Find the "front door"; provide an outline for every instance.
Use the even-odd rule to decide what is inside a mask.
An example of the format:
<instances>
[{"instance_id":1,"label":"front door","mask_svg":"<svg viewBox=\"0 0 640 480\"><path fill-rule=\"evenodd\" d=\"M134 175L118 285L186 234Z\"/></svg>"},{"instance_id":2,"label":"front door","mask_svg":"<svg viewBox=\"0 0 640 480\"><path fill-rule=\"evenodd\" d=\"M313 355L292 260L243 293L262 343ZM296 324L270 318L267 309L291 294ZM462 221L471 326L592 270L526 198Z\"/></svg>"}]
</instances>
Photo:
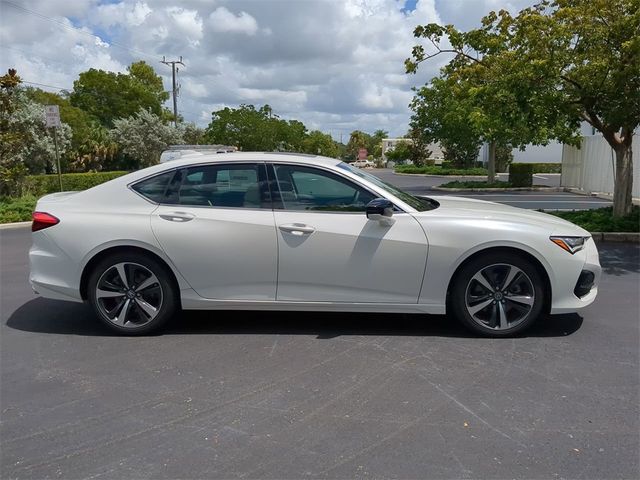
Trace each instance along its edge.
<instances>
[{"instance_id":1,"label":"front door","mask_svg":"<svg viewBox=\"0 0 640 480\"><path fill-rule=\"evenodd\" d=\"M324 169L293 164L278 164L273 166L276 181L274 187L279 190L274 212L278 238L278 280L277 299L281 301L345 302L352 303L417 303L425 269L427 253L427 239L421 226L410 214L397 212L389 224L368 220L365 214L365 207L376 195L347 178Z\"/></svg>"},{"instance_id":2,"label":"front door","mask_svg":"<svg viewBox=\"0 0 640 480\"><path fill-rule=\"evenodd\" d=\"M163 203L153 212L151 220L152 228L161 246L196 293L205 298L228 300L275 300L277 271L277 242L272 209L264 164L217 163L190 167L178 170L167 188Z\"/></svg>"}]
</instances>

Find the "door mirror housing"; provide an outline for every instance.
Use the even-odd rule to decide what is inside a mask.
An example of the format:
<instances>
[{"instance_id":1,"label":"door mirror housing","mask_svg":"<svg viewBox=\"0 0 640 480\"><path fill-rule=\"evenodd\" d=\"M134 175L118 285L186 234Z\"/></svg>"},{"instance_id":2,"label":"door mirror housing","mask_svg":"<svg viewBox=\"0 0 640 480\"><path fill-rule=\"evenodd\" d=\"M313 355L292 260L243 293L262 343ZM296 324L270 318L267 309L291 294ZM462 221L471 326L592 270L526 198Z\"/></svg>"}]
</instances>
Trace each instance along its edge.
<instances>
[{"instance_id":1,"label":"door mirror housing","mask_svg":"<svg viewBox=\"0 0 640 480\"><path fill-rule=\"evenodd\" d=\"M366 209L366 214L367 218L371 220L380 221L392 217L394 208L393 204L390 200L383 198L375 198L367 204Z\"/></svg>"}]
</instances>

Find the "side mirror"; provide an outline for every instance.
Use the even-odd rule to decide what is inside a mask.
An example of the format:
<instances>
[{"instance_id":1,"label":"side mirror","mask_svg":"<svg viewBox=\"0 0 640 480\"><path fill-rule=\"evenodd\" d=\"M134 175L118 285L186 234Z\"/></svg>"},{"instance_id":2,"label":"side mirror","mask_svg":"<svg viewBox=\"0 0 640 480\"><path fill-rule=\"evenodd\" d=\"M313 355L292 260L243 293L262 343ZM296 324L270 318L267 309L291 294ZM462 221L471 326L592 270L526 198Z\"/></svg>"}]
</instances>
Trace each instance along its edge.
<instances>
[{"instance_id":1,"label":"side mirror","mask_svg":"<svg viewBox=\"0 0 640 480\"><path fill-rule=\"evenodd\" d=\"M392 217L393 213L393 203L387 199L383 198L376 198L369 202L366 207L366 215L369 220L373 220L378 221Z\"/></svg>"}]
</instances>

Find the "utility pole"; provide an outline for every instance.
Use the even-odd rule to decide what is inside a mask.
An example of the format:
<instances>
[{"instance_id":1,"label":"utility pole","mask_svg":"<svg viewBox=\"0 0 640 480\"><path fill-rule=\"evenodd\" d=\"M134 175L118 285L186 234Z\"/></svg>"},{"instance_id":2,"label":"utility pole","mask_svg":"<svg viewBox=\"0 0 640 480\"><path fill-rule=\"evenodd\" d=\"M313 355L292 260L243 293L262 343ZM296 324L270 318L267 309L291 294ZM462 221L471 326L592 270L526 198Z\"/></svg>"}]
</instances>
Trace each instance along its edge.
<instances>
[{"instance_id":1,"label":"utility pole","mask_svg":"<svg viewBox=\"0 0 640 480\"><path fill-rule=\"evenodd\" d=\"M160 62L166 65L171 65L172 69L172 90L173 102L174 122L174 126L178 127L177 126L177 93L176 74L178 70L175 65L178 64L184 66L184 64L182 60L182 56L179 57L179 60L170 61L166 61L165 56L163 56L163 60Z\"/></svg>"}]
</instances>

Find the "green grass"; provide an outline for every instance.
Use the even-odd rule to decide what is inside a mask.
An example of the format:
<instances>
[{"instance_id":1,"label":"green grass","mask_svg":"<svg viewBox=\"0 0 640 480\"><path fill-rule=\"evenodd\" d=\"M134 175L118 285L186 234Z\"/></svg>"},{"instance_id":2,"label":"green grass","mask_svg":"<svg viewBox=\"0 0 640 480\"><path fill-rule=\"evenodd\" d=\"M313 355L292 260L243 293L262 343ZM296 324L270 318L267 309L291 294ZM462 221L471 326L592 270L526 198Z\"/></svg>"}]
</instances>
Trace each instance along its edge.
<instances>
[{"instance_id":1,"label":"green grass","mask_svg":"<svg viewBox=\"0 0 640 480\"><path fill-rule=\"evenodd\" d=\"M545 212L562 218L574 223L591 232L640 232L640 206L633 206L631 214L621 218L614 218L612 215L612 207L597 209L580 211L562 212Z\"/></svg>"},{"instance_id":2,"label":"green grass","mask_svg":"<svg viewBox=\"0 0 640 480\"><path fill-rule=\"evenodd\" d=\"M474 175L472 176L481 175L487 175L487 170L483 168L456 169L454 168L443 168L439 166L429 166L419 167L412 165L399 165L395 167L395 172L399 173L416 174L441 175L452 175L463 176Z\"/></svg>"},{"instance_id":3,"label":"green grass","mask_svg":"<svg viewBox=\"0 0 640 480\"><path fill-rule=\"evenodd\" d=\"M0 197L0 223L8 223L24 221L31 221L31 215L36 205L37 197L30 195L17 198Z\"/></svg>"},{"instance_id":4,"label":"green grass","mask_svg":"<svg viewBox=\"0 0 640 480\"><path fill-rule=\"evenodd\" d=\"M511 188L512 186L509 182L497 181L491 183L484 181L451 181L446 183L439 185L439 187L450 188L479 188L477 189L486 188Z\"/></svg>"}]
</instances>

